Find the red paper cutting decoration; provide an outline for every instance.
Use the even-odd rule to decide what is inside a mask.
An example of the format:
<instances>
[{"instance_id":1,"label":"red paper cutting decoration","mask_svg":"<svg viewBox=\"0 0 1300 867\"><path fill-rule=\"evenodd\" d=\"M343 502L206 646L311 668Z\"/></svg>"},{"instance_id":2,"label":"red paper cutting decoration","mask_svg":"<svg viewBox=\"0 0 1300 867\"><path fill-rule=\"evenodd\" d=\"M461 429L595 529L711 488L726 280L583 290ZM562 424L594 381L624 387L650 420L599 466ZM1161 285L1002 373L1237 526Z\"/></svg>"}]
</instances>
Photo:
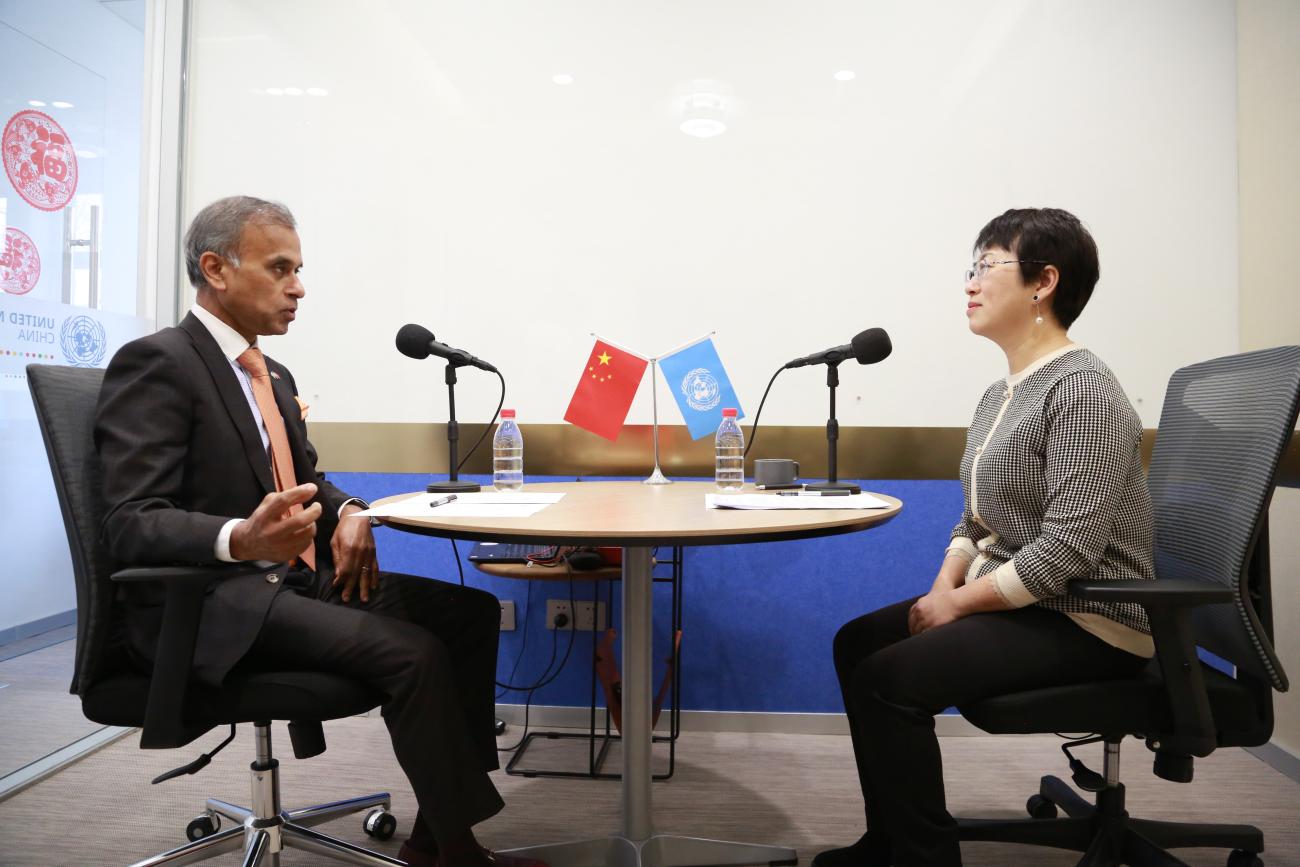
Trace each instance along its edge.
<instances>
[{"instance_id":1,"label":"red paper cutting decoration","mask_svg":"<svg viewBox=\"0 0 1300 867\"><path fill-rule=\"evenodd\" d=\"M0 142L0 149L6 174L17 193L30 205L43 211L58 211L65 207L75 194L78 177L77 159L72 145L62 126L40 111L24 110L13 115L5 126Z\"/></svg>"},{"instance_id":2,"label":"red paper cutting decoration","mask_svg":"<svg viewBox=\"0 0 1300 867\"><path fill-rule=\"evenodd\" d=\"M41 262L37 248L28 235L14 227L8 227L5 235L3 248L0 252L0 289L9 294L22 295L33 289L39 278L41 270Z\"/></svg>"}]
</instances>

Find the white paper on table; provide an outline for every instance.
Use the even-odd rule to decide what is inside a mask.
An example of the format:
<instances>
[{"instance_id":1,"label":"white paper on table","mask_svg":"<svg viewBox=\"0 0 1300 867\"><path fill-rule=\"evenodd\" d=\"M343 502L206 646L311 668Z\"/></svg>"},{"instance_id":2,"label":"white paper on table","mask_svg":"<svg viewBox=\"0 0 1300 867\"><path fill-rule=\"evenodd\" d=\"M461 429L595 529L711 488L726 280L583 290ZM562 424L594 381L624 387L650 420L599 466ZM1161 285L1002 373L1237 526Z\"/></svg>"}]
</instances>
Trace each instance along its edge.
<instances>
[{"instance_id":1,"label":"white paper on table","mask_svg":"<svg viewBox=\"0 0 1300 867\"><path fill-rule=\"evenodd\" d=\"M711 494L705 494L705 507L715 509L772 510L890 509L890 504L868 493L843 496L823 496L805 495L785 496L773 494Z\"/></svg>"},{"instance_id":2,"label":"white paper on table","mask_svg":"<svg viewBox=\"0 0 1300 867\"><path fill-rule=\"evenodd\" d=\"M415 494L406 499L357 512L352 516L424 518L437 517L468 517L517 518L530 517L548 506L547 502L463 502L462 497L474 496L470 494L457 494L457 501L434 507L429 505L440 497L439 494Z\"/></svg>"}]
</instances>

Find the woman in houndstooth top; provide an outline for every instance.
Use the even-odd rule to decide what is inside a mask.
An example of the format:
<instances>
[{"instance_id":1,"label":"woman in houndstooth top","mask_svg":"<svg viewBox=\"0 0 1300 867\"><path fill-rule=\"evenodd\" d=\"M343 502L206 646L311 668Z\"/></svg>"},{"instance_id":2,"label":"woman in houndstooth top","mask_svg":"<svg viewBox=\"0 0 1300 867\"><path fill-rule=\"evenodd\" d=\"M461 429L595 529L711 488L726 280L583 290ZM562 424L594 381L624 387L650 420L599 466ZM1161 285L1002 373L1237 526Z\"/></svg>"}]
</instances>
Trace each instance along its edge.
<instances>
[{"instance_id":1,"label":"woman in houndstooth top","mask_svg":"<svg viewBox=\"0 0 1300 867\"><path fill-rule=\"evenodd\" d=\"M848 716L866 810L867 832L856 844L816 855L813 867L946 867L961 864L956 824L945 807L941 760L932 717L948 707L1020 690L1135 674L1154 653L1146 618L1139 606L1084 603L1065 595L1071 579L1153 579L1151 505L1140 457L1141 422L1108 367L1066 334L1092 294L1099 272L1096 243L1076 217L1059 209L1010 210L985 225L974 245L975 263L965 277L969 330L996 343L1006 354L1010 374L989 387L976 408L959 471L966 503L930 592L851 620L835 636L834 659Z\"/></svg>"}]
</instances>

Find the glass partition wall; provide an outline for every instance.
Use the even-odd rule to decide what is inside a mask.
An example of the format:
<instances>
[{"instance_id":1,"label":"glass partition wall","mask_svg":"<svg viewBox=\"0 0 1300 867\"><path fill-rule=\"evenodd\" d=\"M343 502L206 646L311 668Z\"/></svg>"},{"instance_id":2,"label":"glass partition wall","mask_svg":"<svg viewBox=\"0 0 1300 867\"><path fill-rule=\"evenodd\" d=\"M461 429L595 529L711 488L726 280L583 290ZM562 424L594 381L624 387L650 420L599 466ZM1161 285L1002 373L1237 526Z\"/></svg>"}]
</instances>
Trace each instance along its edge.
<instances>
[{"instance_id":1,"label":"glass partition wall","mask_svg":"<svg viewBox=\"0 0 1300 867\"><path fill-rule=\"evenodd\" d=\"M63 523L27 387L25 369L29 363L102 367L120 344L152 329L154 300L143 293L138 276L145 1L50 0L41 4L0 2L0 157L0 413L0 547L6 554L0 581L0 780L0 795L27 771L76 744L92 741L102 728L83 717L77 697L68 694L75 643L75 592Z\"/></svg>"}]
</instances>

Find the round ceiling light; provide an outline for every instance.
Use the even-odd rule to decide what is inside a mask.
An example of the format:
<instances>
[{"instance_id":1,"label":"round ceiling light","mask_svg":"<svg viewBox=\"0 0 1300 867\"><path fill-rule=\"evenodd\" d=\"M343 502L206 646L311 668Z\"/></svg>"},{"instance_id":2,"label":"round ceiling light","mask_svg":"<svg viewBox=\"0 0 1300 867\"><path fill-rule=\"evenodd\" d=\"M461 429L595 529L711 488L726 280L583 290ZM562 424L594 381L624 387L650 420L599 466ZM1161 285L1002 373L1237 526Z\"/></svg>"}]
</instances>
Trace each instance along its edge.
<instances>
[{"instance_id":1,"label":"round ceiling light","mask_svg":"<svg viewBox=\"0 0 1300 867\"><path fill-rule=\"evenodd\" d=\"M724 99L719 94L699 92L689 95L684 102L680 129L684 134L698 138L711 138L723 134L726 130Z\"/></svg>"}]
</instances>

